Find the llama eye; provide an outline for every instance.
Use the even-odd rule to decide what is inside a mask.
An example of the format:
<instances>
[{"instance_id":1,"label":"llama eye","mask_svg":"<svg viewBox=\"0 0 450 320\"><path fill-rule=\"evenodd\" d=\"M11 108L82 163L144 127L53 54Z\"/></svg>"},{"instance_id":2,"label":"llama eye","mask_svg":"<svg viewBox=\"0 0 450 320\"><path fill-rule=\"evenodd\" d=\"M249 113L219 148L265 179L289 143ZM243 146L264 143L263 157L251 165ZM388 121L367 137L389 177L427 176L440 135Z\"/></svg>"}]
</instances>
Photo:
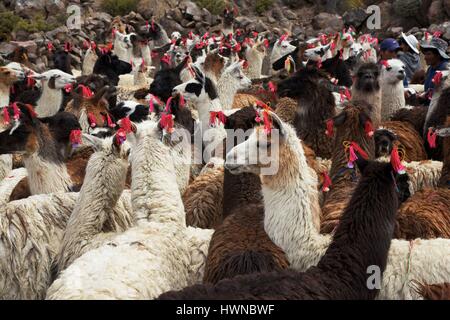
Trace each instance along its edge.
<instances>
[{"instance_id":1,"label":"llama eye","mask_svg":"<svg viewBox=\"0 0 450 320\"><path fill-rule=\"evenodd\" d=\"M387 71L391 71L392 69L392 67L387 67L386 69Z\"/></svg>"}]
</instances>

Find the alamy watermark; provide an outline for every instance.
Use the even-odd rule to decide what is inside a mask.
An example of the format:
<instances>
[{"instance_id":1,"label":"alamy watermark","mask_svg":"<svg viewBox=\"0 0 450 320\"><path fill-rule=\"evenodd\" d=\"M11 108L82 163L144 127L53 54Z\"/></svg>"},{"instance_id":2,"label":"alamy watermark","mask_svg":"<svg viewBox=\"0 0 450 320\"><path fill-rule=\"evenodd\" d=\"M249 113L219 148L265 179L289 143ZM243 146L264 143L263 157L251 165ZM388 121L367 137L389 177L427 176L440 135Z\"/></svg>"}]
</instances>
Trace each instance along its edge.
<instances>
[{"instance_id":1,"label":"alamy watermark","mask_svg":"<svg viewBox=\"0 0 450 320\"><path fill-rule=\"evenodd\" d=\"M67 7L66 12L69 16L66 22L66 25L69 30L77 29L80 30L81 28L81 20L82 22L81 15L81 10L80 6L75 5L71 5Z\"/></svg>"}]
</instances>

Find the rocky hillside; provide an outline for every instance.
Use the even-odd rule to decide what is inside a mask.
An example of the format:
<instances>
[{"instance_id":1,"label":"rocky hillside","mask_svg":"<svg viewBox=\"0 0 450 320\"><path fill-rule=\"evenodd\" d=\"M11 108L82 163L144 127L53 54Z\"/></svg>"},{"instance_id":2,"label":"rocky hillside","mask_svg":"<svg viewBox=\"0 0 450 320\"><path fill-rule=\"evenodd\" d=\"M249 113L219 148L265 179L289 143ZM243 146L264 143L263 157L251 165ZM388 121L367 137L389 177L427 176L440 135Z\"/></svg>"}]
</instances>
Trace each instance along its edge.
<instances>
[{"instance_id":1,"label":"rocky hillside","mask_svg":"<svg viewBox=\"0 0 450 320\"><path fill-rule=\"evenodd\" d=\"M202 33L217 27L221 24L220 12L226 7L234 7L224 0L109 0L113 2L120 2L125 6L105 8L102 4L107 0L4 0L0 5L0 44L0 55L5 56L9 54L19 45L29 48L29 58L41 68L47 67L46 43L50 41L57 47L68 41L75 44L73 55L76 64L80 64L81 52L77 47L81 47L86 39L104 43L110 35L109 25L114 17L104 10L114 13L121 12L126 23L147 20L153 16L170 32L177 30L185 34L191 30ZM341 30L347 25L352 25L361 31L366 32L365 21L368 17L364 10L368 5L376 4L380 7L382 28L377 32L377 36L398 35L401 31L417 33L426 28L432 32L439 30L443 32L443 37L450 40L450 12L450 0L402 0L380 1L349 0L345 1L329 0L316 1L302 0L234 0L239 15L236 20L237 27L259 31L272 30L275 35L288 31L301 40L321 32L332 32ZM73 4L80 6L82 15L82 26L81 30L67 28L65 24L67 17L66 8Z\"/></svg>"}]
</instances>

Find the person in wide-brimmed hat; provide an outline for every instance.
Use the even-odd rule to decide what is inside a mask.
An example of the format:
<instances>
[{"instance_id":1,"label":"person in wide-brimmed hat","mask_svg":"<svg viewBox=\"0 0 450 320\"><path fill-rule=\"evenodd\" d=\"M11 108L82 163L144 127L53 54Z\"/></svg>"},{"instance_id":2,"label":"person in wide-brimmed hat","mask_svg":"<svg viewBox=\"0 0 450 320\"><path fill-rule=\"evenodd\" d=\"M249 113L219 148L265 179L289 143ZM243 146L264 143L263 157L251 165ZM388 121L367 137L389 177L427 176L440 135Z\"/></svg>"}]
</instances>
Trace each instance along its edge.
<instances>
[{"instance_id":1,"label":"person in wide-brimmed hat","mask_svg":"<svg viewBox=\"0 0 450 320\"><path fill-rule=\"evenodd\" d=\"M410 82L412 78L416 71L418 71L421 67L420 62L419 47L419 43L417 39L414 35L406 35L402 32L399 42L402 51L399 52L398 57L405 65L406 76L405 80L405 87Z\"/></svg>"},{"instance_id":2,"label":"person in wide-brimmed hat","mask_svg":"<svg viewBox=\"0 0 450 320\"><path fill-rule=\"evenodd\" d=\"M426 95L431 96L430 94L434 88L434 85L432 81L437 71L447 70L447 64L450 57L446 52L448 47L448 43L444 40L440 38L435 37L428 43L421 43L420 47L425 57L426 64L429 65L426 75L425 82L424 86Z\"/></svg>"}]
</instances>

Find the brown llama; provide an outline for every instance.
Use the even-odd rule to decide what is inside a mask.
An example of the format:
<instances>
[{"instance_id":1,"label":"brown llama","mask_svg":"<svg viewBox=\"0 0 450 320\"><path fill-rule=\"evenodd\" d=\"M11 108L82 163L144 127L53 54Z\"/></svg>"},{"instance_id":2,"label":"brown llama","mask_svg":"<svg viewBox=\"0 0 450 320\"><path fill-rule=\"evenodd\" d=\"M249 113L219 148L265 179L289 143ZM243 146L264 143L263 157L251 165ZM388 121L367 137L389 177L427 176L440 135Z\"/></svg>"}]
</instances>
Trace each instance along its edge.
<instances>
[{"instance_id":1,"label":"brown llama","mask_svg":"<svg viewBox=\"0 0 450 320\"><path fill-rule=\"evenodd\" d=\"M414 283L416 291L425 299L423 300L450 300L450 283L446 283L430 285L418 283Z\"/></svg>"},{"instance_id":2,"label":"brown llama","mask_svg":"<svg viewBox=\"0 0 450 320\"><path fill-rule=\"evenodd\" d=\"M450 136L445 136L444 141L445 162L438 187L434 189L427 188L418 192L400 206L398 211L397 222L394 235L397 238L412 240L418 238L426 239L439 238L450 238L450 178ZM450 115L447 119L446 126L450 127Z\"/></svg>"},{"instance_id":3,"label":"brown llama","mask_svg":"<svg viewBox=\"0 0 450 320\"><path fill-rule=\"evenodd\" d=\"M258 176L252 173L243 173L236 176L225 169L223 183L223 222L216 230L211 239L205 268L204 283L210 283L214 284L223 279L245 274L285 269L289 264L282 250L271 241L264 229L263 223L264 215L264 207L261 194L261 184ZM254 107L247 107L240 110L228 118L226 125L227 129L236 129L248 130L256 124L255 119L256 115Z\"/></svg>"},{"instance_id":4,"label":"brown llama","mask_svg":"<svg viewBox=\"0 0 450 320\"><path fill-rule=\"evenodd\" d=\"M374 139L370 136L370 132L366 132L366 123L371 120L368 115L372 105L365 105L360 102L355 106L351 101L339 115L333 118L333 124L336 128L335 138L332 140L335 147L332 157L332 165L329 175L332 181L331 189L325 196L325 200L322 207L321 226L321 233L330 233L335 229L338 224L342 214L357 184L357 180L359 175L356 167L352 168L348 167L350 152L350 145L344 146L344 144L354 142L366 153L369 159L374 159Z\"/></svg>"},{"instance_id":5,"label":"brown llama","mask_svg":"<svg viewBox=\"0 0 450 320\"><path fill-rule=\"evenodd\" d=\"M378 289L370 289L367 285L367 267L374 265L379 266L382 272L386 269L388 256L398 203L393 175L393 169L390 164L364 161L360 156L357 162L362 174L358 187L345 210L332 242L316 267L309 268L306 272L297 272L293 270L287 270L238 276L232 279L223 280L215 285L198 285L189 287L177 292L164 293L158 299L184 299L189 300L206 299L210 300L221 299L257 300L294 299L374 299L378 293Z\"/></svg>"}]
</instances>

